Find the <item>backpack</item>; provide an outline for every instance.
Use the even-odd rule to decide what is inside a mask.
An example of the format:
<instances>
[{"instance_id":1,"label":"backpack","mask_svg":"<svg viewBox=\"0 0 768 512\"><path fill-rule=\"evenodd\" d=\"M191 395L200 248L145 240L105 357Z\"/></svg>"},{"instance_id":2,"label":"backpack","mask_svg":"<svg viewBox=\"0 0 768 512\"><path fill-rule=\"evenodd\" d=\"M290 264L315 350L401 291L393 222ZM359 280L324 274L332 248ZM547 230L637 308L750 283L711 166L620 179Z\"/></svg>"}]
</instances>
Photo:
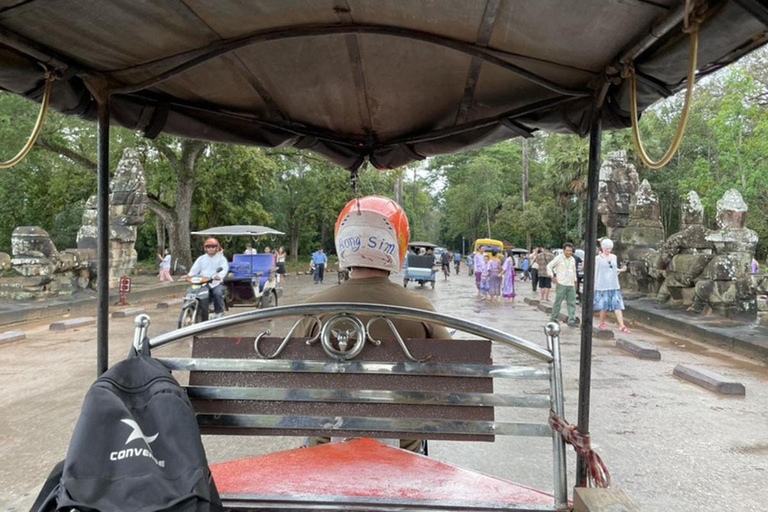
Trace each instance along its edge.
<instances>
[{"instance_id":1,"label":"backpack","mask_svg":"<svg viewBox=\"0 0 768 512\"><path fill-rule=\"evenodd\" d=\"M150 357L147 350L142 355L127 359L115 365L97 379L87 394L64 461L58 464L48 479L31 512L47 512L75 510L93 512L131 511L218 512L222 510L221 502L207 462L194 412L185 391L162 364Z\"/></svg>"}]
</instances>

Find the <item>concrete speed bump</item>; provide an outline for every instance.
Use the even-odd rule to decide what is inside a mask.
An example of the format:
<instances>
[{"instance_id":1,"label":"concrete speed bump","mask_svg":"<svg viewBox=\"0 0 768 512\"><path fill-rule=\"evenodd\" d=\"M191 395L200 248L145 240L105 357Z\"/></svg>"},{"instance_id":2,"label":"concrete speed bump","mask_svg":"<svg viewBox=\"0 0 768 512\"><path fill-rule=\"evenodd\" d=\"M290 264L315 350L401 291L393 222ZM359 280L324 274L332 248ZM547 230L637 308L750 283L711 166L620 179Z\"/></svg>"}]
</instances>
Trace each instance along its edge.
<instances>
[{"instance_id":1,"label":"concrete speed bump","mask_svg":"<svg viewBox=\"0 0 768 512\"><path fill-rule=\"evenodd\" d=\"M658 361L661 360L661 355L659 350L651 344L637 341L632 341L619 338L616 341L616 346L621 349L635 356L640 359L649 360L654 360Z\"/></svg>"},{"instance_id":2,"label":"concrete speed bump","mask_svg":"<svg viewBox=\"0 0 768 512\"><path fill-rule=\"evenodd\" d=\"M145 308L141 307L136 307L134 308L130 308L123 310L116 311L112 313L112 318L121 318L132 317L145 312Z\"/></svg>"},{"instance_id":3,"label":"concrete speed bump","mask_svg":"<svg viewBox=\"0 0 768 512\"><path fill-rule=\"evenodd\" d=\"M610 340L614 339L614 334L612 330L605 330L595 329L593 332L593 338L597 339L606 340Z\"/></svg>"},{"instance_id":4,"label":"concrete speed bump","mask_svg":"<svg viewBox=\"0 0 768 512\"><path fill-rule=\"evenodd\" d=\"M156 308L160 310L169 309L173 307L180 306L185 302L183 298L178 299L174 299L157 303Z\"/></svg>"},{"instance_id":5,"label":"concrete speed bump","mask_svg":"<svg viewBox=\"0 0 768 512\"><path fill-rule=\"evenodd\" d=\"M26 333L21 331L7 331L9 332L0 333L0 345L5 343L9 343L26 339Z\"/></svg>"},{"instance_id":6,"label":"concrete speed bump","mask_svg":"<svg viewBox=\"0 0 768 512\"><path fill-rule=\"evenodd\" d=\"M48 330L55 331L61 331L78 328L84 327L96 324L96 317L82 317L51 323Z\"/></svg>"},{"instance_id":7,"label":"concrete speed bump","mask_svg":"<svg viewBox=\"0 0 768 512\"><path fill-rule=\"evenodd\" d=\"M524 303L525 303L532 306L537 306L540 304L540 300L533 298L527 297L525 298L524 299Z\"/></svg>"},{"instance_id":8,"label":"concrete speed bump","mask_svg":"<svg viewBox=\"0 0 768 512\"><path fill-rule=\"evenodd\" d=\"M551 315L552 311L552 307L551 305L539 303L537 306L537 309L549 315Z\"/></svg>"},{"instance_id":9,"label":"concrete speed bump","mask_svg":"<svg viewBox=\"0 0 768 512\"><path fill-rule=\"evenodd\" d=\"M745 396L746 393L744 385L719 374L703 368L689 365L684 365L680 364L674 368L673 375L698 385L714 392L728 395Z\"/></svg>"}]
</instances>

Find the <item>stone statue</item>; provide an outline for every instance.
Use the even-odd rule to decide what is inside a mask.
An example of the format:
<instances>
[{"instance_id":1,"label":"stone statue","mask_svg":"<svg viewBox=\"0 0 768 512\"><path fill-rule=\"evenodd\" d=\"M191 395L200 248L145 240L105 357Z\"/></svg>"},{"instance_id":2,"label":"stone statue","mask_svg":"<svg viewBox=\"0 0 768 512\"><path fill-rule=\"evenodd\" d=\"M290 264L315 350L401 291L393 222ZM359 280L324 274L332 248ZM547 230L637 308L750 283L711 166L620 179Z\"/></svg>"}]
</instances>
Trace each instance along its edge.
<instances>
[{"instance_id":1,"label":"stone statue","mask_svg":"<svg viewBox=\"0 0 768 512\"><path fill-rule=\"evenodd\" d=\"M602 163L599 175L598 208L602 223L607 227L607 236L616 242L620 239L620 232L629 222L632 201L640 186L639 178L635 166L629 163L627 159L626 151L609 152L608 157Z\"/></svg>"},{"instance_id":2,"label":"stone statue","mask_svg":"<svg viewBox=\"0 0 768 512\"><path fill-rule=\"evenodd\" d=\"M714 244L706 238L711 234L711 230L704 227L704 210L699 197L695 191L690 191L686 196L681 208L681 230L668 238L661 247L657 264L663 275L664 281L658 293L657 298L659 302L666 302L672 300L671 304L690 306L693 302L695 291L695 283L713 257Z\"/></svg>"},{"instance_id":3,"label":"stone statue","mask_svg":"<svg viewBox=\"0 0 768 512\"><path fill-rule=\"evenodd\" d=\"M143 221L147 203L146 180L136 149L124 149L123 155L117 166L117 170L110 184L110 268L109 282L111 287L116 286L121 276L129 274L135 265L137 258L135 247L137 228ZM87 202L83 217L83 224L78 233L77 240L78 249L90 251L95 261L98 237L97 228L98 224L97 197L92 195Z\"/></svg>"},{"instance_id":4,"label":"stone statue","mask_svg":"<svg viewBox=\"0 0 768 512\"><path fill-rule=\"evenodd\" d=\"M748 208L741 195L736 189L729 189L717 203L717 221L719 230L711 232L704 238L714 246L714 255L705 268L696 284L694 300L691 309L697 312L703 312L708 305L714 311L727 316L755 311L756 301L750 275L751 263L758 239L757 233L745 227Z\"/></svg>"},{"instance_id":5,"label":"stone statue","mask_svg":"<svg viewBox=\"0 0 768 512\"><path fill-rule=\"evenodd\" d=\"M632 198L630 205L629 218L626 224L622 229L618 230L618 246L615 251L619 260L627 261L628 272L620 275L621 284L623 289L629 289L645 293L656 293L658 280L650 273L650 269L656 266L658 255L657 249L664 239L664 233L661 219L659 201L650 184L647 180L643 180Z\"/></svg>"},{"instance_id":6,"label":"stone statue","mask_svg":"<svg viewBox=\"0 0 768 512\"><path fill-rule=\"evenodd\" d=\"M33 299L69 293L92 286L96 272L97 244L97 196L91 196L87 202L83 217L83 223L77 235L77 249L68 249L59 253L46 230L36 227L19 227L12 233L12 258L6 263L5 253L0 253L0 270L4 270L9 264L23 277L13 278L4 278L0 285L0 298ZM143 170L136 151L132 149L126 149L110 184L109 237L110 286L116 286L121 276L129 274L135 265L137 257L135 246L137 227L143 220L147 202L146 183Z\"/></svg>"}]
</instances>

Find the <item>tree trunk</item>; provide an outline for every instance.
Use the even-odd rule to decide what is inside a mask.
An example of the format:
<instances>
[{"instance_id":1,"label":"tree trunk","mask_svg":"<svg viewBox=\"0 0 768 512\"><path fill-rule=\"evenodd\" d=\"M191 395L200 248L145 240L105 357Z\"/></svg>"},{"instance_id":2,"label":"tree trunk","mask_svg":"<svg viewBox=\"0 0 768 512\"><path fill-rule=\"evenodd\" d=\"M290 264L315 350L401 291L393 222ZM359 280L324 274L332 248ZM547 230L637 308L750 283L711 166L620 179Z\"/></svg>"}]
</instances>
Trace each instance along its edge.
<instances>
[{"instance_id":1,"label":"tree trunk","mask_svg":"<svg viewBox=\"0 0 768 512\"><path fill-rule=\"evenodd\" d=\"M299 239L301 231L301 227L299 222L295 221L291 227L290 239L291 255L294 261L298 261L299 247Z\"/></svg>"},{"instance_id":2,"label":"tree trunk","mask_svg":"<svg viewBox=\"0 0 768 512\"><path fill-rule=\"evenodd\" d=\"M522 194L523 207L529 200L529 171L528 148L528 141L524 138L522 141Z\"/></svg>"},{"instance_id":3,"label":"tree trunk","mask_svg":"<svg viewBox=\"0 0 768 512\"><path fill-rule=\"evenodd\" d=\"M490 220L489 207L487 203L486 206L486 217L488 234L488 238L491 238L491 229Z\"/></svg>"},{"instance_id":4,"label":"tree trunk","mask_svg":"<svg viewBox=\"0 0 768 512\"><path fill-rule=\"evenodd\" d=\"M156 215L156 224L157 246L157 252L162 255L163 251L166 247L165 234L165 224L162 218Z\"/></svg>"},{"instance_id":5,"label":"tree trunk","mask_svg":"<svg viewBox=\"0 0 768 512\"><path fill-rule=\"evenodd\" d=\"M578 238L577 243L583 247L584 236L583 223L583 194L578 194L578 207L579 211L578 224Z\"/></svg>"}]
</instances>

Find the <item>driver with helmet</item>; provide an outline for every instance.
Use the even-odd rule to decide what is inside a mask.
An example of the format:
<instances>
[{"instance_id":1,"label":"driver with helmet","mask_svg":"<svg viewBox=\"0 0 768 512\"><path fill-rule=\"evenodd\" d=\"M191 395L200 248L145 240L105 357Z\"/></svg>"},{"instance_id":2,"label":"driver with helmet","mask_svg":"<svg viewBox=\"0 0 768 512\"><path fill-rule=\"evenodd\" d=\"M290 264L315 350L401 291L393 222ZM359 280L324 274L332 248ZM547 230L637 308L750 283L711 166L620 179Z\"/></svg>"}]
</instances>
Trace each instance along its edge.
<instances>
[{"instance_id":1,"label":"driver with helmet","mask_svg":"<svg viewBox=\"0 0 768 512\"><path fill-rule=\"evenodd\" d=\"M306 303L343 302L366 303L401 306L430 311L435 311L429 300L389 280L390 273L400 271L405 258L410 235L408 220L402 208L393 200L378 196L368 196L350 201L340 213L335 226L335 243L340 266L350 269L350 279L334 288L322 292L308 299ZM417 321L392 318L393 323L403 338L425 339L451 339L450 333L445 327ZM371 327L371 335L378 339L391 337L392 333L382 321ZM421 450L422 440L403 440L399 441L401 448L417 451ZM330 441L326 438L309 438L309 446ZM308 328L302 336L313 336L312 328Z\"/></svg>"},{"instance_id":2,"label":"driver with helmet","mask_svg":"<svg viewBox=\"0 0 768 512\"><path fill-rule=\"evenodd\" d=\"M214 314L212 318L218 318L223 316L224 306L223 288L221 285L222 281L228 272L228 263L219 243L216 238L210 238L205 241L205 254L201 255L195 262L189 272L188 277L200 276L212 279L209 284L210 292L213 298L214 306ZM207 317L207 307L203 314L203 318Z\"/></svg>"}]
</instances>

